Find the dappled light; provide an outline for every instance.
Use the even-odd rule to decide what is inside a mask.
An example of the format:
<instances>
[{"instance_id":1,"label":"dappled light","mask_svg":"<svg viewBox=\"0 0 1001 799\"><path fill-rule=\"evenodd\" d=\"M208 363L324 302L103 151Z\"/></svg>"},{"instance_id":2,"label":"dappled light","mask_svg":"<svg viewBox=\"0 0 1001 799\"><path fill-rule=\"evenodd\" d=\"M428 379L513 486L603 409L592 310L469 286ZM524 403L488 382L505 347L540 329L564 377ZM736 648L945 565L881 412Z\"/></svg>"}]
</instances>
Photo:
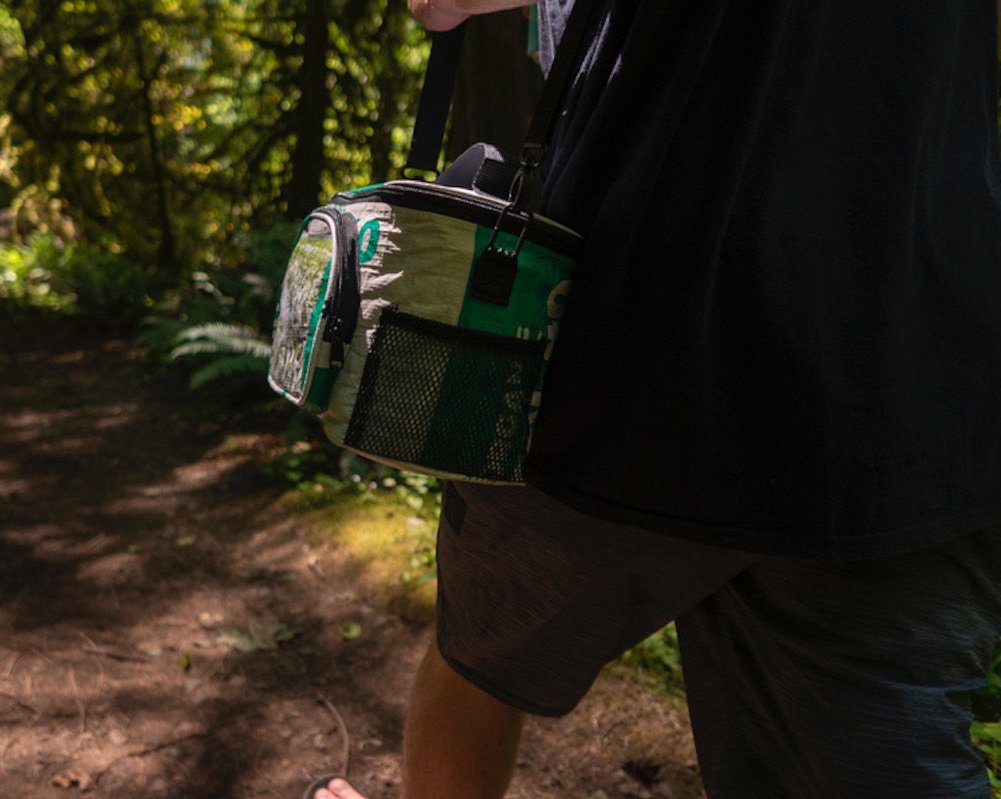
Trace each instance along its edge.
<instances>
[{"instance_id":1,"label":"dappled light","mask_svg":"<svg viewBox=\"0 0 1001 799\"><path fill-rule=\"evenodd\" d=\"M395 797L404 703L412 672L430 633L428 622L433 596L433 520L437 505L426 478L374 473L357 481L322 474L337 458L323 457L322 445L304 442L285 451L287 417L258 415L237 432L185 410L186 394L169 391L170 383L145 379L131 348L72 326L26 321L0 323L0 574L0 711L8 735L2 746L4 792L47 799L85 788L98 797L297 796L312 777L329 769L350 746L352 774L378 799ZM700 797L690 737L680 699L644 685L642 673L625 668L604 678L578 712L566 720L533 722L512 795L518 799L550 799L644 787L620 767L632 761L658 764L657 785L670 786L677 799Z\"/></svg>"},{"instance_id":2,"label":"dappled light","mask_svg":"<svg viewBox=\"0 0 1001 799\"><path fill-rule=\"evenodd\" d=\"M417 175L405 166L430 39L407 12L407 3L375 0L19 0L0 4L0 797L121 799L294 798L319 774L347 773L368 799L398 799L408 690L426 645L433 639L443 485L437 479L366 460L326 439L321 423L276 395L267 382L280 286L301 219L336 193ZM673 623L629 649L605 669L582 704L564 719L532 718L508 794L513 799L704 799L682 685L679 641ZM441 166L476 141L519 152L542 84L537 20L523 8L469 21ZM990 665L987 686L973 695L973 746L986 758L995 798L1001 797L1001 648ZM288 350L308 361L299 315L310 322L324 371L343 377L354 328L337 340L325 296L309 313L292 314L299 322ZM434 273L439 252L423 241L407 252L371 226L366 240L346 217L340 253L373 257L380 245L410 269L424 246ZM634 465L614 470L602 460L595 481L649 486L655 500L664 467L619 446ZM666 112L669 138L692 145L707 173L732 167L741 182L750 157L743 146L706 160L698 138ZM636 353L625 344L610 358L588 357L590 390L608 383L626 411L594 403L600 419L631 416L629 385L605 378L604 364ZM539 296L554 319L539 325L536 361L550 356L566 296L565 276ZM592 179L652 200L655 168L562 181L590 190ZM729 296L709 296L727 281L724 267L691 302L707 302L697 316L706 331L730 303L742 311L754 305ZM641 311L642 296L625 321L598 313L600 325L577 324L616 342L648 320L673 316ZM492 392L506 403L532 402L531 425L548 406L538 403L542 382L533 375L515 387L508 373ZM506 292L487 292L496 308L507 306L518 273L518 252L487 248ZM326 291L334 282L326 234L308 284ZM800 496L733 460L735 486L750 474L775 498ZM799 358L801 337L785 321L765 330ZM630 264L623 282L591 293L641 295L630 281L653 262ZM650 232L618 229L623 219L603 226L623 252ZM435 404L424 425L433 432L468 415ZM787 269L773 283L752 284L767 305L781 284L799 285ZM748 123L747 151L782 149ZM712 480L685 463L676 478L691 485ZM518 197L503 195L491 243ZM708 339L699 351L707 360L732 343ZM490 393L464 377L458 383L473 401ZM692 201L673 227L684 228L701 212ZM468 267L449 284L465 303ZM726 393L714 382L686 408ZM406 347L396 359L402 373L418 361ZM718 416L721 446L739 438ZM576 436L619 440L577 423ZM780 216L779 201L743 215ZM629 61L617 61L607 82L616 87ZM865 405L845 363L853 407ZM506 189L533 193L524 172ZM886 462L886 476L922 456ZM522 239L543 214L526 214ZM866 319L863 326L892 327L893 320ZM694 179L709 202L711 180ZM801 245L778 236L776 250Z\"/></svg>"}]
</instances>

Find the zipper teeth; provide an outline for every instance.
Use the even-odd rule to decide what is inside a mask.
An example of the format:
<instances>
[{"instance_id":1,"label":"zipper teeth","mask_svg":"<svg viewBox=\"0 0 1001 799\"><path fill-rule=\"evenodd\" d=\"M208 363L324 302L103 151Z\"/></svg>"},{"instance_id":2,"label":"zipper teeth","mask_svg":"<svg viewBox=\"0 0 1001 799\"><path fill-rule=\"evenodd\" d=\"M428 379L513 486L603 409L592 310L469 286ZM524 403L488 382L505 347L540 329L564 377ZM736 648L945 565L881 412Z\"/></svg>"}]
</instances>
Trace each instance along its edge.
<instances>
[{"instance_id":1,"label":"zipper teeth","mask_svg":"<svg viewBox=\"0 0 1001 799\"><path fill-rule=\"evenodd\" d=\"M500 213L508 203L500 199L492 200L473 194L469 195L463 194L458 197L450 192L438 188L434 188L432 184L426 186L422 185L411 185L404 186L388 187L390 193L405 195L411 193L422 194L439 199L462 203L468 203L485 210ZM523 214L519 214L514 218L525 219Z\"/></svg>"},{"instance_id":2,"label":"zipper teeth","mask_svg":"<svg viewBox=\"0 0 1001 799\"><path fill-rule=\"evenodd\" d=\"M445 202L454 205L472 207L478 211L487 212L494 216L499 215L506 204L501 201L495 203L478 197L458 196L442 191L430 190L424 187L411 186L403 187L383 186L369 191L363 190L359 192L345 195L339 195L334 200L341 199L348 202L370 198L409 199L417 197L424 197L434 201ZM525 217L521 214L515 215L511 214L510 219L524 222Z\"/></svg>"},{"instance_id":3,"label":"zipper teeth","mask_svg":"<svg viewBox=\"0 0 1001 799\"><path fill-rule=\"evenodd\" d=\"M375 188L337 194L332 202L341 201L347 203L364 200L368 198L389 197L409 198L417 195L458 205L473 205L476 209L497 215L507 206L507 202L499 199L492 201L474 194L457 195L444 189L435 187L431 184L408 183L403 185L384 184ZM530 225L528 238L539 243L558 242L572 246L562 248L571 251L583 241L578 234L556 223L538 222L539 217L534 217L535 224ZM523 223L528 219L524 213L509 214L510 221ZM470 221L480 223L479 219Z\"/></svg>"},{"instance_id":4,"label":"zipper teeth","mask_svg":"<svg viewBox=\"0 0 1001 799\"><path fill-rule=\"evenodd\" d=\"M424 195L433 198L463 204L473 205L481 209L499 213L507 205L506 201L498 199L491 200L474 193L457 195L445 189L428 184L414 182L401 185L383 184L375 188L366 189L338 194L334 199L350 200L379 195L400 196Z\"/></svg>"},{"instance_id":5,"label":"zipper teeth","mask_svg":"<svg viewBox=\"0 0 1001 799\"><path fill-rule=\"evenodd\" d=\"M336 269L336 274L331 275L337 279L337 288L341 289L344 273L353 267L348 260L346 249L349 234L343 213L338 213L334 219L336 225L338 240L337 263L332 265L332 272ZM338 291L338 296L332 308L334 324L334 333L340 332L339 339L345 343L349 342L357 326L357 313L353 324L345 325L344 310L339 304L345 300L351 301L357 293L358 286L356 281L355 291L348 297L343 296L344 292Z\"/></svg>"}]
</instances>

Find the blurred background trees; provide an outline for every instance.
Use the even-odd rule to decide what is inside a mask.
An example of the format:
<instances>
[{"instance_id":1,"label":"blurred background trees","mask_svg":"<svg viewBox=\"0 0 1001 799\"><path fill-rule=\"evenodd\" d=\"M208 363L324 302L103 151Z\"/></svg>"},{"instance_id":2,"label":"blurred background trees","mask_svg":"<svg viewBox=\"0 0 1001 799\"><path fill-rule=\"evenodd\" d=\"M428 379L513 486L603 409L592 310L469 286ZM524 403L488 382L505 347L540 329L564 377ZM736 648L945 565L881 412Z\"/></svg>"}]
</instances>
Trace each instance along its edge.
<instances>
[{"instance_id":1,"label":"blurred background trees","mask_svg":"<svg viewBox=\"0 0 1001 799\"><path fill-rule=\"evenodd\" d=\"M41 235L54 252L36 254L43 271L86 271L63 281L105 280L105 270L133 272L117 290L144 289L146 305L195 274L246 267L248 237L299 218L335 191L400 175L428 48L427 35L410 20L403 0L15 0L0 4L0 245L22 247ZM538 87L537 69L525 55L526 24L520 12L478 21L465 50L452 152L479 138L499 136L514 149ZM79 248L102 268L67 265L66 248ZM6 295L13 296L13 254L6 252Z\"/></svg>"}]
</instances>

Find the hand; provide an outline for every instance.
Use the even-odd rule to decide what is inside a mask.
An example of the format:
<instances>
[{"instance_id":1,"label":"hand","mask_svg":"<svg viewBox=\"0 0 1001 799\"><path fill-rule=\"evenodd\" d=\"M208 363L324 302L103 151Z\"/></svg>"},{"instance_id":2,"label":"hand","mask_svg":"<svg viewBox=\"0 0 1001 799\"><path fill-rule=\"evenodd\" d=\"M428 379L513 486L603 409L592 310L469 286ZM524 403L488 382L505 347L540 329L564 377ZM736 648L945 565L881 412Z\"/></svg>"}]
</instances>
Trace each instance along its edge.
<instances>
[{"instance_id":1,"label":"hand","mask_svg":"<svg viewBox=\"0 0 1001 799\"><path fill-rule=\"evenodd\" d=\"M407 0L409 12L422 26L431 31L445 31L456 27L470 17L471 14L459 11L454 8L454 3L449 0Z\"/></svg>"},{"instance_id":2,"label":"hand","mask_svg":"<svg viewBox=\"0 0 1001 799\"><path fill-rule=\"evenodd\" d=\"M407 0L409 13L424 27L432 31L442 31L449 30L457 26L474 14L481 14L527 6L534 4L536 0Z\"/></svg>"}]
</instances>

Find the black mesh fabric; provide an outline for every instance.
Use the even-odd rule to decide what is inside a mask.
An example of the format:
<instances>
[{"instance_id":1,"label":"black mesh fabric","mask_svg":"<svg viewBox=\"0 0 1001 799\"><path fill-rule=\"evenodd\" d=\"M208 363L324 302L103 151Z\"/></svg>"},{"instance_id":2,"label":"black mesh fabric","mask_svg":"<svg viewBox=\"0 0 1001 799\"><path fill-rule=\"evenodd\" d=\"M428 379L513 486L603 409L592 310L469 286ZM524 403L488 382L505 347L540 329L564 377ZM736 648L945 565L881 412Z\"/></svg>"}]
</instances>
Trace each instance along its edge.
<instances>
[{"instance_id":1,"label":"black mesh fabric","mask_svg":"<svg viewBox=\"0 0 1001 799\"><path fill-rule=\"evenodd\" d=\"M433 470L486 480L522 482L522 466L529 433L528 407L539 376L546 344L449 326L388 309L382 313L344 442L358 451Z\"/></svg>"}]
</instances>

